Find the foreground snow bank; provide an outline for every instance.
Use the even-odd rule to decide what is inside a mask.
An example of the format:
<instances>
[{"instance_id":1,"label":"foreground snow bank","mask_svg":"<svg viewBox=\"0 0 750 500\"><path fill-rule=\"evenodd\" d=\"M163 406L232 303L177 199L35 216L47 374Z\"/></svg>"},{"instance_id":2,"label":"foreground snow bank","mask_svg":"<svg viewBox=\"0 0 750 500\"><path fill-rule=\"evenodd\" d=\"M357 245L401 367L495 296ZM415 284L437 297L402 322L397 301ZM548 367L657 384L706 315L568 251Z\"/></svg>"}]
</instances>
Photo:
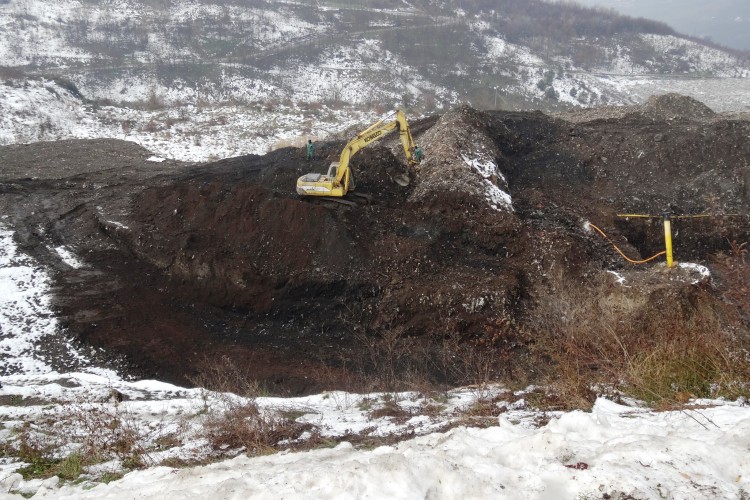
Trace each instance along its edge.
<instances>
[{"instance_id":1,"label":"foreground snow bank","mask_svg":"<svg viewBox=\"0 0 750 500\"><path fill-rule=\"evenodd\" d=\"M201 498L210 495L212 499L243 498L579 498L626 495L637 498L741 498L750 488L750 408L728 405L707 409L655 413L621 406L600 398L591 413L577 411L566 414L539 429L529 429L500 418L499 426L485 429L459 428L368 451L357 451L348 442L331 449L254 458L241 457L208 466L179 470L163 467L130 473L120 480L85 491L74 485L48 491L40 490L35 497L76 498L146 498L179 499Z\"/></svg>"}]
</instances>

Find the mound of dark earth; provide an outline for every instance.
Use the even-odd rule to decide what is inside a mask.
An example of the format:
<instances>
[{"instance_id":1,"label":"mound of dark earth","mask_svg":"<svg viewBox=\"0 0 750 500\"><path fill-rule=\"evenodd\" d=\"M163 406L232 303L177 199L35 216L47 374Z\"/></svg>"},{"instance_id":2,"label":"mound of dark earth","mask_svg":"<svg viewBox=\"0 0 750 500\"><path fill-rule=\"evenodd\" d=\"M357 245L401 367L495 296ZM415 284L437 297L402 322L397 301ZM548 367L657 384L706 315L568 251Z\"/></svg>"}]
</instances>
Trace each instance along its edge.
<instances>
[{"instance_id":1,"label":"mound of dark earth","mask_svg":"<svg viewBox=\"0 0 750 500\"><path fill-rule=\"evenodd\" d=\"M578 283L609 270L652 273L639 283L646 295L668 287L689 303L693 289L708 287L717 300L728 300L718 271L711 286L671 278L648 267L628 265L603 238L588 228L588 221L602 228L630 257L647 257L663 249L663 232L660 219L623 219L617 213L736 214L732 216L676 221L675 258L707 264L716 251L729 251L731 242L747 241L750 200L750 123L718 117L690 99L670 96L617 118L579 117L569 121L536 113L480 112L466 107L414 123L414 134L428 155L403 188L391 179L405 168L395 141L365 148L352 160L358 191L371 195L374 203L352 207L299 198L294 189L297 177L310 171L323 171L338 155L344 142L320 144L318 159L308 163L300 149L281 149L264 156L245 156L202 165L146 162L149 152L135 145L116 141L70 141L0 148L2 167L0 202L20 245L56 270L58 311L70 336L126 357L135 373L184 383L202 364L226 357L243 366L275 392L303 392L331 386L349 353L361 348L361 340L391 334L431 343L455 333L470 345L498 345L511 366L528 367L527 342L536 335L531 321L561 282ZM77 270L65 264L50 248L66 244L86 265ZM503 204L503 191L512 197L512 205Z\"/></svg>"}]
</instances>

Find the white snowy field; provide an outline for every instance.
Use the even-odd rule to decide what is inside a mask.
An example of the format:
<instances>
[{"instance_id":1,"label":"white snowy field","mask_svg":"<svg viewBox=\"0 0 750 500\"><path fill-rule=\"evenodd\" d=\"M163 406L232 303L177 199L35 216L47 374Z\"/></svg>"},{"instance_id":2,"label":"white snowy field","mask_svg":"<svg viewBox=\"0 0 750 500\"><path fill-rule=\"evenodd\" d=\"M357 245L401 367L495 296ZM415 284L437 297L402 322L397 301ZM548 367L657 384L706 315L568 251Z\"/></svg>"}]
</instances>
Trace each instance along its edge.
<instances>
[{"instance_id":1,"label":"white snowy field","mask_svg":"<svg viewBox=\"0 0 750 500\"><path fill-rule=\"evenodd\" d=\"M0 377L0 444L12 448L23 442L49 445L58 459L68 456L115 428L128 429L137 441L142 469L129 472L123 457L103 451L98 464L84 466L79 481L65 482L56 477L25 480L19 470L26 464L6 452L0 459L0 499L22 498L119 499L144 498L174 499L199 498L467 498L558 499L601 498L744 499L750 490L750 410L745 401L695 401L680 411L655 412L630 401L628 407L600 397L590 412L541 412L530 408L524 397L527 391L513 393L500 387L460 388L440 394L358 394L331 392L296 398L258 397L255 402L264 414L284 414L309 428L295 440L298 447L318 435L318 445L307 451L284 451L268 456L248 457L242 449L212 448L204 428L207 419L226 408L227 402L244 403L236 396L182 388L156 381L127 381L86 361L65 339L48 307L49 279L45 270L14 246L11 228L3 227L0 237L0 298L3 312L0 335L4 366L9 367ZM370 449L353 447L346 439L365 436L372 438L395 436L411 439ZM45 355L47 345L68 346L77 372L62 371L60 361ZM500 417L471 417L479 399L489 401ZM389 402L396 404L402 415L395 418L372 413ZM175 468L162 465L177 460L212 461L210 465ZM55 252L69 265L86 265L68 249ZM111 427L92 427L102 415L118 425ZM111 400L113 389L123 396L122 403Z\"/></svg>"}]
</instances>

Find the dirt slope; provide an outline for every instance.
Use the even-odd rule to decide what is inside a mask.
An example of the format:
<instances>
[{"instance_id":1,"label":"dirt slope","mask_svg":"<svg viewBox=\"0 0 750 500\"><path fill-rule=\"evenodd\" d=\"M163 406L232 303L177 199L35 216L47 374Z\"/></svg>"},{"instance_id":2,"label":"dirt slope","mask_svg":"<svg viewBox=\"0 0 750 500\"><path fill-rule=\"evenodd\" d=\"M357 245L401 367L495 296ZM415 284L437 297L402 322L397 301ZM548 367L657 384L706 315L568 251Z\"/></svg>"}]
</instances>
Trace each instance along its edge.
<instances>
[{"instance_id":1,"label":"dirt slope","mask_svg":"<svg viewBox=\"0 0 750 500\"><path fill-rule=\"evenodd\" d=\"M342 354L360 348L356 338L374 338L389 331L430 343L455 333L475 345L498 344L510 363L523 370L527 349L519 334L562 282L575 283L610 270L638 273L645 292L666 286L685 290L677 294L690 301L693 279L661 278L645 268L630 266L597 234L587 229L586 221L596 223L631 256L649 256L663 247L660 221L617 219L618 212L733 213L740 217L679 221L675 247L677 259L704 262L732 241L748 241L750 130L749 122L721 118L687 97L669 96L629 110L618 118L552 118L539 113L480 112L466 107L414 124L415 138L428 154L405 189L390 180L404 169L394 141L364 149L353 159L357 190L374 196L374 205L347 207L300 199L294 192L295 178L309 171L323 171L339 154L343 141L319 145L319 158L308 163L300 149L281 149L264 156L237 157L202 166L145 162L148 151L119 141L78 141L1 148L2 180L0 203L23 246L57 269L59 311L71 335L126 356L135 372L184 382L205 359L227 355L245 365L273 391L303 392L330 386L342 364ZM66 243L88 266L80 270L64 265L49 247ZM712 296L726 301L719 279Z\"/></svg>"}]
</instances>

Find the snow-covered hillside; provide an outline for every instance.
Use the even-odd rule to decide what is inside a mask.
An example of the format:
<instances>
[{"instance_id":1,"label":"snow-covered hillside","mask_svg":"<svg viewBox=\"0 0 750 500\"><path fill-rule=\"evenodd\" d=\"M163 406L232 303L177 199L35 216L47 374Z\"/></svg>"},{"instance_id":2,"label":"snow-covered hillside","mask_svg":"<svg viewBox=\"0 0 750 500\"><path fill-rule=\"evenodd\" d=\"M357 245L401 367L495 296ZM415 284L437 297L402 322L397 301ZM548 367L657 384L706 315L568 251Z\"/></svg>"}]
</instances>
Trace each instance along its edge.
<instances>
[{"instance_id":1,"label":"snow-covered hillside","mask_svg":"<svg viewBox=\"0 0 750 500\"><path fill-rule=\"evenodd\" d=\"M247 154L262 154L281 146L301 146L308 138L319 139L352 127L373 123L381 114L377 109L345 108L335 105L310 106L305 102L286 100L270 105L257 102L248 104L225 102L198 105L182 104L155 110L147 110L111 105L102 106L86 102L52 80L0 80L0 145L77 138L117 138L135 142L164 157L187 161L204 161ZM553 84L562 101L574 103L579 100L570 94L570 88L586 86L588 92L600 95L610 92L621 96L618 105L642 102L652 95L675 92L694 97L718 112L750 112L750 79L726 78L696 79L660 79L637 76L631 77L611 75L571 75L571 79L556 79Z\"/></svg>"},{"instance_id":2,"label":"snow-covered hillside","mask_svg":"<svg viewBox=\"0 0 750 500\"><path fill-rule=\"evenodd\" d=\"M41 79L0 83L0 145L77 138L117 138L136 142L161 156L186 161L204 161L247 154L263 154L276 147L302 144L309 138L325 137L348 127L374 121L377 115L373 112L343 110L322 105L314 110L302 110L289 103L279 103L272 107L223 103L214 105L198 106L190 104L150 111L117 106L96 106L84 101L53 81ZM317 114L324 116L324 121L313 117Z\"/></svg>"},{"instance_id":3,"label":"snow-covered hillside","mask_svg":"<svg viewBox=\"0 0 750 500\"><path fill-rule=\"evenodd\" d=\"M582 36L559 43L550 38L507 32L517 14L495 11L458 11L430 1L388 9L309 2L242 3L228 2L143 2L139 0L74 1L10 0L0 6L0 145L66 138L113 137L136 141L162 156L197 161L249 153L263 153L279 145L296 144L371 121L388 109L403 108L411 116L442 111L464 102L480 108L539 108L552 111L561 107L640 103L653 93L676 92L696 97L717 111L748 111L750 65L737 56L687 40L658 27L652 32L616 32L608 37ZM583 20L592 13L572 11Z\"/></svg>"}]
</instances>

